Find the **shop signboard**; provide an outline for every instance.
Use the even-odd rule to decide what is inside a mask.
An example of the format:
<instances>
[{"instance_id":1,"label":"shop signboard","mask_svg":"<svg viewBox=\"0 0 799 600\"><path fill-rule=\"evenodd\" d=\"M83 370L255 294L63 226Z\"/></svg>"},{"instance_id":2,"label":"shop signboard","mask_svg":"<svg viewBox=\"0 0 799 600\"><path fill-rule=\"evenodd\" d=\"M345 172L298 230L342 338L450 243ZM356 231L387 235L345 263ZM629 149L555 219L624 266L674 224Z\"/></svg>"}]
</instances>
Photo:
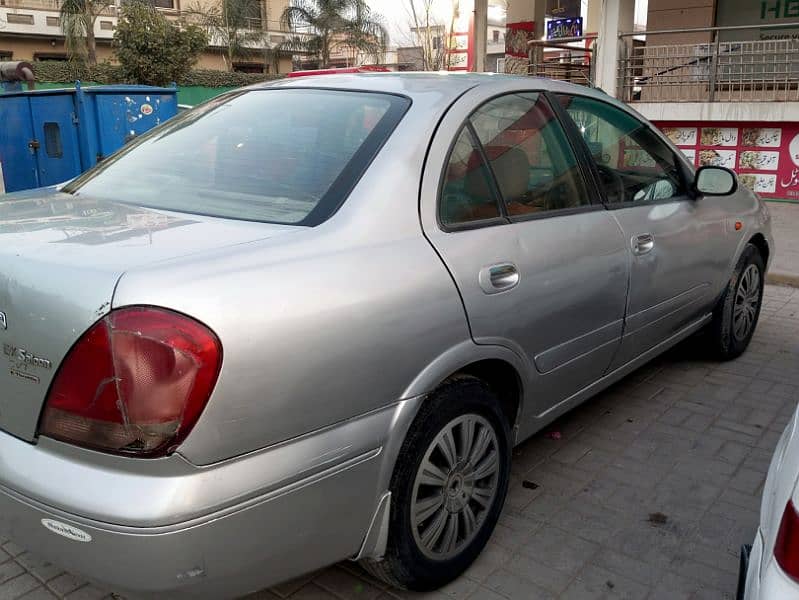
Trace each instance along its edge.
<instances>
[{"instance_id":1,"label":"shop signboard","mask_svg":"<svg viewBox=\"0 0 799 600\"><path fill-rule=\"evenodd\" d=\"M727 167L737 172L740 183L767 198L799 199L799 123L772 124L766 123L660 122L656 124L689 159L696 166L711 165Z\"/></svg>"},{"instance_id":2,"label":"shop signboard","mask_svg":"<svg viewBox=\"0 0 799 600\"><path fill-rule=\"evenodd\" d=\"M716 25L720 27L735 26L751 26L752 29L725 31L719 33L720 41L799 38L799 31L795 28L779 28L759 29L763 25L770 25L789 24L799 22L799 0L718 0L716 7Z\"/></svg>"},{"instance_id":3,"label":"shop signboard","mask_svg":"<svg viewBox=\"0 0 799 600\"><path fill-rule=\"evenodd\" d=\"M507 23L506 27L505 46L505 55L518 58L527 58L528 54L528 41L534 39L535 35L535 23L532 21L521 21L523 22Z\"/></svg>"},{"instance_id":4,"label":"shop signboard","mask_svg":"<svg viewBox=\"0 0 799 600\"><path fill-rule=\"evenodd\" d=\"M582 17L575 17L573 18L558 19L549 21L546 26L547 32L547 39L550 40L581 37L583 34L583 21Z\"/></svg>"}]
</instances>

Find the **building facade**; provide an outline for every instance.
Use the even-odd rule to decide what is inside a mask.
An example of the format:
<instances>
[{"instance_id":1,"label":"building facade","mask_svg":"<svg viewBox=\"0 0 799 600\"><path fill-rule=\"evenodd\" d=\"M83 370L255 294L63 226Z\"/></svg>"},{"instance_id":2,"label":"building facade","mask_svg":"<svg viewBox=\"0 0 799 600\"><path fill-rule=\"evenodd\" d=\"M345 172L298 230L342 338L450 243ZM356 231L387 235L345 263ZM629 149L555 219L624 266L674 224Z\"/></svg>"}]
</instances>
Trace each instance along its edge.
<instances>
[{"instance_id":1,"label":"building facade","mask_svg":"<svg viewBox=\"0 0 799 600\"><path fill-rule=\"evenodd\" d=\"M60 0L0 0L0 61L11 60L35 61L40 60L68 60L59 18ZM290 33L281 26L280 18L289 0L263 0L259 14L247 20L246 29L261 33L259 40L250 44L252 50L245 56L235 57L231 70L251 72L286 73L292 70L291 55L282 55L277 61L265 51L279 45ZM96 41L98 62L116 60L111 45L119 14L119 2L110 4L97 18L94 29ZM209 46L202 54L195 66L200 69L229 70L226 50L220 39L212 33ZM154 0L155 7L171 19L178 19L188 11L205 8L210 3L219 0Z\"/></svg>"}]
</instances>

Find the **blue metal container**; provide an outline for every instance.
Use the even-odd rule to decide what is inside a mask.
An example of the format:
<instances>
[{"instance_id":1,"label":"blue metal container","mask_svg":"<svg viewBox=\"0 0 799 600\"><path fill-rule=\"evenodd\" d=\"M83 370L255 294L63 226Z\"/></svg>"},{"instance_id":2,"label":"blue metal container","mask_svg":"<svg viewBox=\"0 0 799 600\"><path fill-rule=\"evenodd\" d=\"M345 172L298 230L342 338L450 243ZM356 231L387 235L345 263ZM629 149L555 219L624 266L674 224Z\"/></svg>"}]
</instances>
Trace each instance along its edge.
<instances>
[{"instance_id":1,"label":"blue metal container","mask_svg":"<svg viewBox=\"0 0 799 600\"><path fill-rule=\"evenodd\" d=\"M176 88L163 88L125 85L88 87L83 89L78 81L75 88L18 92L0 94L0 192L9 192L57 184L73 178L122 147L125 143L176 115L178 111Z\"/></svg>"}]
</instances>

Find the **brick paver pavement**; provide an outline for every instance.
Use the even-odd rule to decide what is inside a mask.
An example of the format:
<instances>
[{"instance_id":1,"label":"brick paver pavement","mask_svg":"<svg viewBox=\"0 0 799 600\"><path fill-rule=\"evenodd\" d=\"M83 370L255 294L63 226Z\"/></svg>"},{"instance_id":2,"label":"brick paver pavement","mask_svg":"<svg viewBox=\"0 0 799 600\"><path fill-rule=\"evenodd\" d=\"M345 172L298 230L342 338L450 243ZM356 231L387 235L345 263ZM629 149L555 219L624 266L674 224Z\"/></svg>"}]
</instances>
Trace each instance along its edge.
<instances>
[{"instance_id":1,"label":"brick paver pavement","mask_svg":"<svg viewBox=\"0 0 799 600\"><path fill-rule=\"evenodd\" d=\"M796 234L799 229L799 204L795 203L779 202L767 202L772 218L772 233L774 237L776 252L770 268L770 279L777 283L787 283L793 285L799 285L799 238Z\"/></svg>"},{"instance_id":2,"label":"brick paver pavement","mask_svg":"<svg viewBox=\"0 0 799 600\"><path fill-rule=\"evenodd\" d=\"M760 496L773 449L799 398L799 289L768 286L760 325L748 353L732 363L706 361L692 339L578 408L515 450L512 480L506 507L488 547L466 574L441 591L424 595L395 592L372 580L353 563L344 563L249 597L253 599L331 600L428 598L432 600L573 599L621 598L661 600L734 598L740 544L751 541L756 529ZM4 544L0 568L0 600L62 598L73 600L108 597L108 593L40 561L11 542ZM560 431L560 440L546 433Z\"/></svg>"}]
</instances>

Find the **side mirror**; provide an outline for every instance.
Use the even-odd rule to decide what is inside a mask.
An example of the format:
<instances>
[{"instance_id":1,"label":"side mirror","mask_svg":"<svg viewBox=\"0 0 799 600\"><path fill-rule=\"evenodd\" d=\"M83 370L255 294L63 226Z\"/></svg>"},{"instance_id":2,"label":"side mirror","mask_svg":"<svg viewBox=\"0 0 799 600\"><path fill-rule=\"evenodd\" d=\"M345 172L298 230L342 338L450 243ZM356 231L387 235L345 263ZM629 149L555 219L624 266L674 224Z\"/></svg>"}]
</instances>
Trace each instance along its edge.
<instances>
[{"instance_id":1,"label":"side mirror","mask_svg":"<svg viewBox=\"0 0 799 600\"><path fill-rule=\"evenodd\" d=\"M717 196L724 196L733 194L738 189L738 182L735 173L729 169L715 166L702 166L696 172L694 182L694 188L698 195Z\"/></svg>"}]
</instances>

